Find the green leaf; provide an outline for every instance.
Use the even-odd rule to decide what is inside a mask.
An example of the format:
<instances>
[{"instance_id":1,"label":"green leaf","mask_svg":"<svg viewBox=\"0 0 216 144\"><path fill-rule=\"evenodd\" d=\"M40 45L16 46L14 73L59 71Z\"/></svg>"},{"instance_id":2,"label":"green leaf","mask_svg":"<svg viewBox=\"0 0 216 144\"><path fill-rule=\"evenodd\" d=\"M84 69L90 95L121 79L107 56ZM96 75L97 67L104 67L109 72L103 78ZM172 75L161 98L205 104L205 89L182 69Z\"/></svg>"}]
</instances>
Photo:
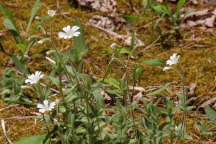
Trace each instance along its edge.
<instances>
[{"instance_id":1,"label":"green leaf","mask_svg":"<svg viewBox=\"0 0 216 144\"><path fill-rule=\"evenodd\" d=\"M171 83L166 83L163 87L159 89L148 94L146 95L149 96L150 96L158 94L165 90Z\"/></svg>"},{"instance_id":2,"label":"green leaf","mask_svg":"<svg viewBox=\"0 0 216 144\"><path fill-rule=\"evenodd\" d=\"M209 131L207 127L204 123L199 121L198 123L197 121L197 125L199 129L203 136L204 135L210 135L213 133Z\"/></svg>"},{"instance_id":3,"label":"green leaf","mask_svg":"<svg viewBox=\"0 0 216 144\"><path fill-rule=\"evenodd\" d=\"M1 2L0 4L0 10L2 13L6 18L3 23L4 23L4 26L11 32L15 39L17 43L21 43L21 38L19 34L19 32L17 28L13 19L13 17L10 12L7 8L8 7L5 7Z\"/></svg>"},{"instance_id":4,"label":"green leaf","mask_svg":"<svg viewBox=\"0 0 216 144\"><path fill-rule=\"evenodd\" d=\"M176 18L179 18L180 16L180 11L184 4L185 4L185 0L179 0L177 4Z\"/></svg>"},{"instance_id":5,"label":"green leaf","mask_svg":"<svg viewBox=\"0 0 216 144\"><path fill-rule=\"evenodd\" d=\"M139 67L135 69L134 73L135 79L139 79L142 75L144 71L144 68L140 67Z\"/></svg>"},{"instance_id":6,"label":"green leaf","mask_svg":"<svg viewBox=\"0 0 216 144\"><path fill-rule=\"evenodd\" d=\"M120 50L119 48L119 53L122 54L130 54L130 51L126 50L128 49L122 48Z\"/></svg>"},{"instance_id":7,"label":"green leaf","mask_svg":"<svg viewBox=\"0 0 216 144\"><path fill-rule=\"evenodd\" d=\"M163 60L159 58L154 58L156 59L151 59L143 61L141 64L146 64L152 66L165 66L166 64L167 63Z\"/></svg>"},{"instance_id":8,"label":"green leaf","mask_svg":"<svg viewBox=\"0 0 216 144\"><path fill-rule=\"evenodd\" d=\"M211 107L207 106L204 108L205 112L210 120L216 123L216 111L214 111Z\"/></svg>"},{"instance_id":9,"label":"green leaf","mask_svg":"<svg viewBox=\"0 0 216 144\"><path fill-rule=\"evenodd\" d=\"M59 79L52 76L49 76L49 78L54 85L55 83L56 87L60 88L59 87L60 83Z\"/></svg>"},{"instance_id":10,"label":"green leaf","mask_svg":"<svg viewBox=\"0 0 216 144\"><path fill-rule=\"evenodd\" d=\"M19 60L16 56L12 55L12 57L11 57L13 62L20 72L22 72L26 74L28 74L29 73L27 69L25 67Z\"/></svg>"},{"instance_id":11,"label":"green leaf","mask_svg":"<svg viewBox=\"0 0 216 144\"><path fill-rule=\"evenodd\" d=\"M43 144L43 140L45 139L47 134L42 134L44 135L38 135L27 137L21 139L17 142L15 143L18 144Z\"/></svg>"},{"instance_id":12,"label":"green leaf","mask_svg":"<svg viewBox=\"0 0 216 144\"><path fill-rule=\"evenodd\" d=\"M26 29L26 35L27 37L28 33L30 27L35 15L36 15L37 12L40 7L40 0L37 0L34 5L32 9L30 18Z\"/></svg>"},{"instance_id":13,"label":"green leaf","mask_svg":"<svg viewBox=\"0 0 216 144\"><path fill-rule=\"evenodd\" d=\"M15 46L22 52L23 55L25 53L26 49L27 46L24 44L20 43Z\"/></svg>"},{"instance_id":14,"label":"green leaf","mask_svg":"<svg viewBox=\"0 0 216 144\"><path fill-rule=\"evenodd\" d=\"M104 101L102 93L101 95L102 90L100 89L95 89L97 90L93 91L93 93L95 97L97 106L102 109L104 109Z\"/></svg>"},{"instance_id":15,"label":"green leaf","mask_svg":"<svg viewBox=\"0 0 216 144\"><path fill-rule=\"evenodd\" d=\"M10 12L7 8L8 7L4 6L1 2L0 5L0 10L4 16L10 20L14 23L13 17Z\"/></svg>"},{"instance_id":16,"label":"green leaf","mask_svg":"<svg viewBox=\"0 0 216 144\"><path fill-rule=\"evenodd\" d=\"M159 5L152 6L153 10L157 13L160 14L164 13L169 16L173 15L172 14L171 10L164 5L159 4Z\"/></svg>"},{"instance_id":17,"label":"green leaf","mask_svg":"<svg viewBox=\"0 0 216 144\"><path fill-rule=\"evenodd\" d=\"M80 22L79 18L76 18L76 27L77 25L80 29L79 28L80 35L78 37L74 37L74 43L75 49L73 51L73 59L76 64L79 64L81 61L83 56L88 50L89 44L87 43L85 43L84 32L83 28Z\"/></svg>"},{"instance_id":18,"label":"green leaf","mask_svg":"<svg viewBox=\"0 0 216 144\"><path fill-rule=\"evenodd\" d=\"M116 88L118 88L119 90L120 86L119 88L120 84L119 81L113 78L107 78L109 79L104 79L104 82L107 83L108 83Z\"/></svg>"},{"instance_id":19,"label":"green leaf","mask_svg":"<svg viewBox=\"0 0 216 144\"><path fill-rule=\"evenodd\" d=\"M19 34L19 32L14 23L8 18L6 18L3 22L4 26L9 30L16 41L16 43L21 43L21 38Z\"/></svg>"}]
</instances>

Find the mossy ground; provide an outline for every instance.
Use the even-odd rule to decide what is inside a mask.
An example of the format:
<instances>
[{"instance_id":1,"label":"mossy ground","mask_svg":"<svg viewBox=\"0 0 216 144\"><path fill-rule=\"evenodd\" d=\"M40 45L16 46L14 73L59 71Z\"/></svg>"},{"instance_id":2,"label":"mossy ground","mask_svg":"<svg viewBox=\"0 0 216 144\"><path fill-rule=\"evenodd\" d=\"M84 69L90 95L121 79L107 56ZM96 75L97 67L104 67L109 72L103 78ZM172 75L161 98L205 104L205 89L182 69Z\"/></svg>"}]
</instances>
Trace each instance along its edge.
<instances>
[{"instance_id":1,"label":"mossy ground","mask_svg":"<svg viewBox=\"0 0 216 144\"><path fill-rule=\"evenodd\" d=\"M133 62L135 63L142 62L143 60L151 58L160 57L165 60L175 52L181 55L180 61L183 66L185 74L185 85L189 85L196 82L197 86L194 97L198 97L211 91L215 87L216 65L216 45L215 36L213 36L207 31L197 29L189 31L181 31L183 38L180 43L175 41L171 48L164 47L161 43L146 50L139 49L135 52L140 55L143 55ZM86 68L89 73L98 77L102 77L106 71L107 65L110 59L110 55L106 55L102 54L102 50L109 49L111 43L115 42L121 44L118 40L109 40L105 38L101 31L90 26L86 26L85 24L90 17L96 14L100 14L100 12L76 9L72 6L70 6L66 0L59 0L60 4L60 8L53 20L54 40L58 49L61 50L69 44L69 41L62 40L57 37L57 33L66 25L74 25L75 21L75 17L79 17L84 27L85 35L88 42L90 42L90 48L84 59ZM6 120L6 127L8 136L12 141L16 141L22 137L43 133L43 124L39 121L35 126L34 119L25 119L23 120ZM145 71L142 78L140 86L144 87L156 85L162 85L168 82L172 82L176 85L180 85L180 79L173 71L163 72L161 67L151 67L143 65ZM22 36L24 34L30 14L31 8L36 0L8 0L3 3L10 9ZM152 31L151 21L143 21L132 24L137 30L140 26L149 25L145 28L141 29L137 32L137 37L144 41L146 45L151 44L157 37L157 32ZM4 35L0 37L0 40L6 51L10 53L18 53L18 51L15 47L15 41L3 25L4 16L0 15L0 27ZM0 112L0 118L5 118L15 116L20 116L31 115L36 109L18 106ZM189 135L194 133L194 125L197 120L207 120L200 117L201 113L192 111L187 118L187 131ZM40 17L47 15L47 9L56 9L56 0L47 0L45 1L41 1L41 7L37 14ZM45 72L44 57L40 56L33 59L33 61L28 65L31 65L31 71L40 70ZM134 12L130 12L128 5L126 0L118 0L118 9L119 13L129 14L143 16L141 13L137 14ZM9 60L11 59L0 51L0 75L6 67L10 67ZM31 56L45 49L49 49L49 46L46 44L34 46L30 51L29 56ZM110 76L120 75L123 73L117 64L114 64ZM7 142L1 130L0 131L0 143L5 144ZM139 0L134 1L134 7L141 12L141 8ZM196 100L198 102L211 97L213 95L206 95L205 98L202 97ZM0 108L8 107L2 100L0 103ZM190 40L192 33L198 40ZM193 134L194 140L197 139L197 134ZM171 93L166 93L170 96L175 95ZM70 12L67 14L63 13L65 12ZM45 25L49 28L49 24ZM121 33L125 33L122 29ZM182 117L178 117L175 119L179 119Z\"/></svg>"}]
</instances>

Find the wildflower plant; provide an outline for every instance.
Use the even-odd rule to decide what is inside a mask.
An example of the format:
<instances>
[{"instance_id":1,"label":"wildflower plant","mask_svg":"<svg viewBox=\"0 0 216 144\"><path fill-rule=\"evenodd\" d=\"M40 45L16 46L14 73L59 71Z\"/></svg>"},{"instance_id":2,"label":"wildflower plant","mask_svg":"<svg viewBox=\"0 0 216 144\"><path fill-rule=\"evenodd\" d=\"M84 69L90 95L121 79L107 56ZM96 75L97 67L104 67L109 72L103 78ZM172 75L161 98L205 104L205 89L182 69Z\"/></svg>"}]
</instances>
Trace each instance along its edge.
<instances>
[{"instance_id":1,"label":"wildflower plant","mask_svg":"<svg viewBox=\"0 0 216 144\"><path fill-rule=\"evenodd\" d=\"M69 25L63 28L63 30L65 32L59 32L58 34L59 38L70 39L74 37L78 37L80 34L79 30L78 32L79 28L78 26L73 26L72 29L70 25Z\"/></svg>"},{"instance_id":2,"label":"wildflower plant","mask_svg":"<svg viewBox=\"0 0 216 144\"><path fill-rule=\"evenodd\" d=\"M39 80L44 77L43 73L42 75L40 71L36 71L35 73L28 76L28 79L25 80L25 83L35 84L38 83Z\"/></svg>"},{"instance_id":3,"label":"wildflower plant","mask_svg":"<svg viewBox=\"0 0 216 144\"><path fill-rule=\"evenodd\" d=\"M63 28L58 34L59 40L71 42L67 52L62 52L57 49L53 37L53 31L52 26L54 23L55 10L48 10L48 16L40 18L37 27L44 34L44 38L38 37L34 39L34 43L41 44L46 40L50 47L46 54L47 66L52 70L45 73L40 71L30 74L28 66L23 63L26 61L20 61L18 57L12 57L14 63L20 73L8 70L4 74L3 79L0 83L6 90L0 93L2 97L9 94L13 98L17 93L19 97L14 97L17 103L25 98L24 93L30 89L37 99L33 102L29 100L28 104L37 108L39 116L36 118L44 120L46 133L38 136L28 137L19 140L17 144L33 143L34 139L40 143L75 144L79 143L84 144L132 144L136 143L141 144L147 144L151 143L158 144L162 144L165 139L171 143L177 143L181 140L190 139L191 137L185 134L187 112L194 107L188 105L191 100L187 98L187 91L184 86L184 72L180 60L180 56L175 53L166 61L158 58L147 60L133 65L132 72L130 67L131 57L135 55L136 48L134 43L135 35L135 30L131 27L132 37L130 50L124 48L114 43L102 53L107 54L111 54L111 58L103 78L97 79L85 73L83 69L83 56L87 53L89 45L85 40L83 27L77 17L74 27L69 25ZM143 64L154 66L162 66L164 71L168 70L172 70L180 76L182 83L182 92L176 94L181 103L177 105L161 93L172 83L166 83L163 87L143 96L151 96L158 95L161 97L153 97L150 100L143 97L137 102L133 100L134 96L134 90L144 73ZM112 65L116 63L122 67L124 73L121 79L117 75L115 78L109 77ZM106 109L103 92L112 95L111 99L115 103L110 107ZM183 111L182 123L177 123L174 118L177 113ZM40 2L41 1L37 0L32 15L34 16ZM49 34L45 25L46 20L50 20L50 25ZM160 101L164 103L164 107L159 106ZM6 8L1 5L0 9ZM129 86L132 82L132 88Z\"/></svg>"},{"instance_id":4,"label":"wildflower plant","mask_svg":"<svg viewBox=\"0 0 216 144\"><path fill-rule=\"evenodd\" d=\"M39 109L39 112L43 113L51 111L53 108L54 110L54 106L57 104L54 102L52 102L49 104L48 100L44 100L43 103L44 104L37 104L37 108Z\"/></svg>"}]
</instances>

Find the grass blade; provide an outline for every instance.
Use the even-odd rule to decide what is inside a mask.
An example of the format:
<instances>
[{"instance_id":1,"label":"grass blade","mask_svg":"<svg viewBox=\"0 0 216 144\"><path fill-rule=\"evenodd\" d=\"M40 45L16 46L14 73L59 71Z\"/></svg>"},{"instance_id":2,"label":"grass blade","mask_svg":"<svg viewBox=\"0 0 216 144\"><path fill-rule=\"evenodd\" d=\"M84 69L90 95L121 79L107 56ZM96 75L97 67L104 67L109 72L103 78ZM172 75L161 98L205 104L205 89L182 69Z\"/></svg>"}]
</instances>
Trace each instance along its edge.
<instances>
[{"instance_id":1,"label":"grass blade","mask_svg":"<svg viewBox=\"0 0 216 144\"><path fill-rule=\"evenodd\" d=\"M37 0L34 5L32 9L30 18L28 24L28 25L26 29L26 37L28 35L29 29L33 20L33 19L37 12L40 6L40 0Z\"/></svg>"},{"instance_id":2,"label":"grass blade","mask_svg":"<svg viewBox=\"0 0 216 144\"><path fill-rule=\"evenodd\" d=\"M150 96L158 94L165 90L171 83L166 83L163 87L148 94L146 95L149 96Z\"/></svg>"}]
</instances>

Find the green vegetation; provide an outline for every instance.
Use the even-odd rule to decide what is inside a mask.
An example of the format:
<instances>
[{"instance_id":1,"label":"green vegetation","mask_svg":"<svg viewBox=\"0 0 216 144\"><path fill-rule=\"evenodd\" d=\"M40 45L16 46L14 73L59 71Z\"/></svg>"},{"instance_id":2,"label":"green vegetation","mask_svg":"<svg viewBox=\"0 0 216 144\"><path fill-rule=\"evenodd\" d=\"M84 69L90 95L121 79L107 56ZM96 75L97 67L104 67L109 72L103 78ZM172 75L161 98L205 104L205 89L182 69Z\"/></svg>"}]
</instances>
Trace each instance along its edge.
<instances>
[{"instance_id":1,"label":"green vegetation","mask_svg":"<svg viewBox=\"0 0 216 144\"><path fill-rule=\"evenodd\" d=\"M204 101L200 98L209 99L208 95L215 92L215 48L215 37L201 31L195 32L202 38L199 42L208 48L200 48L194 41L190 41L191 33L180 29L179 25L181 20L180 11L185 4L185 0L179 0L176 5L176 11L172 10L171 3L159 4L154 1L146 0L135 0L132 7L138 8L143 12L137 13L131 7L131 12L126 10L130 8L124 0L118 0L118 10L122 15L126 20L126 26L131 35L131 45L127 47L116 39L108 40L103 37L98 29L86 25L86 21L94 15L101 12L86 10L82 10L69 4L69 1L36 1L9 0L0 4L1 20L0 26L5 32L0 38L2 46L0 56L0 99L0 117L3 130L5 122L7 132L0 131L0 143L7 143L7 135L12 142L19 144L45 144L54 143L69 144L73 143L104 144L132 144L197 143L209 140L214 141L214 126L216 119L216 112L207 104L202 112L199 107ZM139 37L147 45L144 47L137 47L135 37ZM191 94L189 84L197 84L197 90ZM54 15L46 14L49 9L57 10ZM139 28L146 24L145 31ZM60 9L55 7L60 2ZM118 33L125 33L122 28ZM109 47L113 41L117 43Z\"/></svg>"}]
</instances>

